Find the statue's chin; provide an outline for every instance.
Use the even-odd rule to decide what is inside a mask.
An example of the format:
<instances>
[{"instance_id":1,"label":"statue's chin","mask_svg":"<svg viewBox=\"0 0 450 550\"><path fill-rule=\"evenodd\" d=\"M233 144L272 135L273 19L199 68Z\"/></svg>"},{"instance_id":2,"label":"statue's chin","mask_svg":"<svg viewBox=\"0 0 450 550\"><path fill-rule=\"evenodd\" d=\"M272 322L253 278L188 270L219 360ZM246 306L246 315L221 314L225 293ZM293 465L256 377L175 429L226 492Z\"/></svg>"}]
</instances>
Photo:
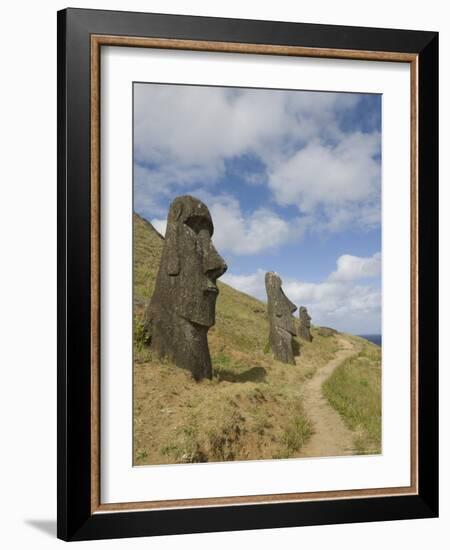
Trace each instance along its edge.
<instances>
[{"instance_id":1,"label":"statue's chin","mask_svg":"<svg viewBox=\"0 0 450 550\"><path fill-rule=\"evenodd\" d=\"M283 325L278 325L278 329L279 328L285 332L295 336L296 334L295 326Z\"/></svg>"},{"instance_id":2,"label":"statue's chin","mask_svg":"<svg viewBox=\"0 0 450 550\"><path fill-rule=\"evenodd\" d=\"M203 294L197 294L196 299L194 299L189 303L184 303L175 308L177 315L194 324L210 328L215 324L215 315L216 295L211 293L207 295Z\"/></svg>"},{"instance_id":3,"label":"statue's chin","mask_svg":"<svg viewBox=\"0 0 450 550\"><path fill-rule=\"evenodd\" d=\"M190 318L186 318L186 320L190 322L192 324L200 326L207 328L209 328L215 324L215 320L214 318L198 317L194 318L191 316Z\"/></svg>"},{"instance_id":4,"label":"statue's chin","mask_svg":"<svg viewBox=\"0 0 450 550\"><path fill-rule=\"evenodd\" d=\"M188 321L194 324L202 326L208 328L215 324L215 316L214 309L210 312L207 304L205 304L205 308L203 309L201 314L197 315L193 315L191 314L187 317L185 317Z\"/></svg>"}]
</instances>

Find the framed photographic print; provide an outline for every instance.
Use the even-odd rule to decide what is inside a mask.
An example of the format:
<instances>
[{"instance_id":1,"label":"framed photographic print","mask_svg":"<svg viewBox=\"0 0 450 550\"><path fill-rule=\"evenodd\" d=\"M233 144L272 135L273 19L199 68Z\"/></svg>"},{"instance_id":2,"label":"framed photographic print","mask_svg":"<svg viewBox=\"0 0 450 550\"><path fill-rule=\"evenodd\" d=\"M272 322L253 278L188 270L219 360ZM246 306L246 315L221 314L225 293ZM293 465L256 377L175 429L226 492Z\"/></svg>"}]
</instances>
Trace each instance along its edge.
<instances>
[{"instance_id":1,"label":"framed photographic print","mask_svg":"<svg viewBox=\"0 0 450 550\"><path fill-rule=\"evenodd\" d=\"M433 32L380 29L91 10L69 9L58 12L58 263L59 267L58 432L58 537L75 540L432 517L438 514L437 232L438 36Z\"/></svg>"}]
</instances>

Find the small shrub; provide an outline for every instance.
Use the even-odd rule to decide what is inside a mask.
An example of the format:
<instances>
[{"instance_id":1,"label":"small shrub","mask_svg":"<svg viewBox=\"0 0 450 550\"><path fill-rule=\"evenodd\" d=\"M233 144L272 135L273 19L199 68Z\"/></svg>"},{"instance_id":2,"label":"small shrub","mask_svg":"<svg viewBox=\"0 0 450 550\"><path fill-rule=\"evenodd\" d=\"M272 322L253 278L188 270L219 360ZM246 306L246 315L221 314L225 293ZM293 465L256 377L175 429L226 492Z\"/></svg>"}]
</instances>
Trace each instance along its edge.
<instances>
[{"instance_id":1,"label":"small shrub","mask_svg":"<svg viewBox=\"0 0 450 550\"><path fill-rule=\"evenodd\" d=\"M135 316L134 323L134 345L136 350L141 351L148 344L149 338L144 322L142 318L136 318Z\"/></svg>"},{"instance_id":2,"label":"small shrub","mask_svg":"<svg viewBox=\"0 0 450 550\"><path fill-rule=\"evenodd\" d=\"M254 423L254 431L259 435L264 435L266 430L272 428L273 426L269 421L266 413L262 412L260 412L255 416Z\"/></svg>"},{"instance_id":3,"label":"small shrub","mask_svg":"<svg viewBox=\"0 0 450 550\"><path fill-rule=\"evenodd\" d=\"M178 463L192 463L207 462L208 458L207 454L204 450L200 441L199 432L196 417L192 416L185 425L181 426L176 432L175 439L167 443L160 447L160 453Z\"/></svg>"},{"instance_id":4,"label":"small shrub","mask_svg":"<svg viewBox=\"0 0 450 550\"><path fill-rule=\"evenodd\" d=\"M236 450L239 450L239 445L241 436L245 431L242 423L246 420L236 411L232 411L225 423L209 431L208 437L210 452L214 460L227 461L235 460Z\"/></svg>"},{"instance_id":5,"label":"small shrub","mask_svg":"<svg viewBox=\"0 0 450 550\"><path fill-rule=\"evenodd\" d=\"M289 453L293 453L299 451L302 447L312 435L312 428L311 423L304 415L297 415L286 428L283 435L283 441Z\"/></svg>"},{"instance_id":6,"label":"small shrub","mask_svg":"<svg viewBox=\"0 0 450 550\"><path fill-rule=\"evenodd\" d=\"M138 461L142 461L146 459L148 455L149 454L145 451L141 451L143 450L136 452L136 460Z\"/></svg>"},{"instance_id":7,"label":"small shrub","mask_svg":"<svg viewBox=\"0 0 450 550\"><path fill-rule=\"evenodd\" d=\"M225 353L221 353L213 357L213 364L219 367L229 367L231 363L231 358L227 355Z\"/></svg>"}]
</instances>

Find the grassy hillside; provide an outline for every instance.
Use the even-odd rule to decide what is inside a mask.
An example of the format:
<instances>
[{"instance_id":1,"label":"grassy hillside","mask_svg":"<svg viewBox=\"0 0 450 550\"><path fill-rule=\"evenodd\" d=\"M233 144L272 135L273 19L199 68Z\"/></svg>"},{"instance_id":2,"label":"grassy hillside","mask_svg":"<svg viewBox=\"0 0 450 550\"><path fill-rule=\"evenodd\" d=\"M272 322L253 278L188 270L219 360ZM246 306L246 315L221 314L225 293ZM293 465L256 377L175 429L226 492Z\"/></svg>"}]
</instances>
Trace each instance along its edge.
<instances>
[{"instance_id":1,"label":"grassy hillside","mask_svg":"<svg viewBox=\"0 0 450 550\"><path fill-rule=\"evenodd\" d=\"M135 316L134 377L134 463L138 465L183 462L195 462L289 457L300 456L302 446L312 434L313 428L302 405L302 383L333 358L339 347L340 334L321 336L313 329L313 343L294 343L300 351L296 366L286 365L274 360L268 350L268 322L265 304L220 282L216 313L216 325L209 330L208 337L213 366L213 379L196 383L187 372L168 363L161 364L142 343L142 317L145 306L152 293L164 241L149 223L135 214L134 221L134 294Z\"/></svg>"}]
</instances>

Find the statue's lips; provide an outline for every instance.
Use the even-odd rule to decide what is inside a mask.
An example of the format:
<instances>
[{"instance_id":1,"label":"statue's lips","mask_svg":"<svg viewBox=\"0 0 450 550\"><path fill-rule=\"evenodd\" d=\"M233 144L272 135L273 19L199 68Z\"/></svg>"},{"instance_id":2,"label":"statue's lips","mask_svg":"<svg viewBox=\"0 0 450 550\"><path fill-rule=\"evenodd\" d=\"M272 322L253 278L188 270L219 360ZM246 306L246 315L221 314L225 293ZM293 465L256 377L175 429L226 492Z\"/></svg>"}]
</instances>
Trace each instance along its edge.
<instances>
[{"instance_id":1,"label":"statue's lips","mask_svg":"<svg viewBox=\"0 0 450 550\"><path fill-rule=\"evenodd\" d=\"M289 334L293 336L297 336L296 335L295 329L291 328L279 327L279 326L275 328L280 332L287 334Z\"/></svg>"},{"instance_id":2,"label":"statue's lips","mask_svg":"<svg viewBox=\"0 0 450 550\"><path fill-rule=\"evenodd\" d=\"M209 293L218 294L219 291L217 286L213 283L210 283L204 290L204 292Z\"/></svg>"}]
</instances>

